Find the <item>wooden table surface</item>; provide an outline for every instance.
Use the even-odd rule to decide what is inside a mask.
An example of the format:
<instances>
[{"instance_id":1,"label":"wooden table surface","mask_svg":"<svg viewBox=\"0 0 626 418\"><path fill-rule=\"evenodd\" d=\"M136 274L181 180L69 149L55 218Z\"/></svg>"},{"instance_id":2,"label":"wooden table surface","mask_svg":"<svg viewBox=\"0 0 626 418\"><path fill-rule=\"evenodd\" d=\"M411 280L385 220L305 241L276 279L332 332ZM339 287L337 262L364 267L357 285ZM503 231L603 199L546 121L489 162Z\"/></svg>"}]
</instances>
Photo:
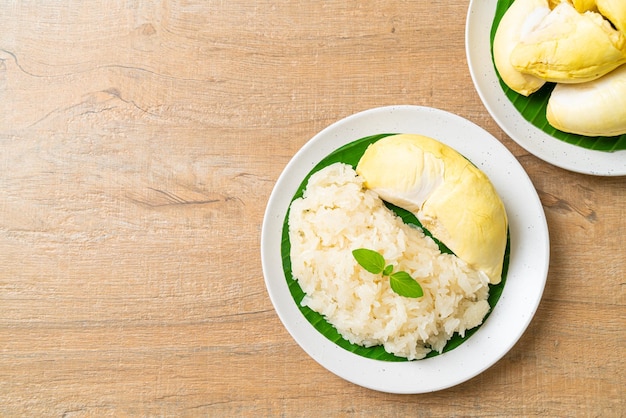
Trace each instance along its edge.
<instances>
[{"instance_id":1,"label":"wooden table surface","mask_svg":"<svg viewBox=\"0 0 626 418\"><path fill-rule=\"evenodd\" d=\"M625 393L626 178L588 176L553 167L519 147L491 119L472 84L465 55L464 34L468 0L386 1L180 1L18 2L0 0L0 410L0 416L398 416L622 416L626 414ZM321 129L341 118L365 109L392 104L426 105L456 113L487 129L515 155L534 183L546 213L551 239L550 269L543 299L526 333L504 358L472 380L439 392L416 395L393 395L362 388L333 375L305 354L281 324L265 288L260 259L261 225L267 200L280 173L296 151Z\"/></svg>"}]
</instances>

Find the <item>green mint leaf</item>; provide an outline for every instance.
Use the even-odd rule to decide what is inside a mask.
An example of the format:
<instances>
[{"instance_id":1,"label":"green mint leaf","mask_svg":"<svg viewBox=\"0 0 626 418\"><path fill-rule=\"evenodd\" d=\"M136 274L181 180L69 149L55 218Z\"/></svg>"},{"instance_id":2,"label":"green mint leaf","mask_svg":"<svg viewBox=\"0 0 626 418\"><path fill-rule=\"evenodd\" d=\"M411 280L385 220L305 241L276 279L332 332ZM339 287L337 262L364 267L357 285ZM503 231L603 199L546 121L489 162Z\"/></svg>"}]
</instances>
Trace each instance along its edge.
<instances>
[{"instance_id":1,"label":"green mint leaf","mask_svg":"<svg viewBox=\"0 0 626 418\"><path fill-rule=\"evenodd\" d=\"M362 248L351 251L354 257L358 263L360 265L369 272L374 274L378 274L382 272L385 268L385 261L382 255L376 251L371 250Z\"/></svg>"},{"instance_id":2,"label":"green mint leaf","mask_svg":"<svg viewBox=\"0 0 626 418\"><path fill-rule=\"evenodd\" d=\"M410 276L407 272L401 271L393 273L393 265L387 265L382 255L376 251L364 248L360 248L352 251L355 260L367 271L373 274L382 274L384 276L389 276L390 284L391 289L399 295L404 297L415 298L423 296L423 290L419 283Z\"/></svg>"},{"instance_id":3,"label":"green mint leaf","mask_svg":"<svg viewBox=\"0 0 626 418\"><path fill-rule=\"evenodd\" d=\"M390 285L393 291L397 293L398 295L411 298L418 298L423 296L423 290L419 283L412 278L409 274L403 271L399 271L390 275Z\"/></svg>"},{"instance_id":4,"label":"green mint leaf","mask_svg":"<svg viewBox=\"0 0 626 418\"><path fill-rule=\"evenodd\" d=\"M393 271L393 267L392 265L389 265L383 270L382 275L385 276L389 276L392 272Z\"/></svg>"}]
</instances>

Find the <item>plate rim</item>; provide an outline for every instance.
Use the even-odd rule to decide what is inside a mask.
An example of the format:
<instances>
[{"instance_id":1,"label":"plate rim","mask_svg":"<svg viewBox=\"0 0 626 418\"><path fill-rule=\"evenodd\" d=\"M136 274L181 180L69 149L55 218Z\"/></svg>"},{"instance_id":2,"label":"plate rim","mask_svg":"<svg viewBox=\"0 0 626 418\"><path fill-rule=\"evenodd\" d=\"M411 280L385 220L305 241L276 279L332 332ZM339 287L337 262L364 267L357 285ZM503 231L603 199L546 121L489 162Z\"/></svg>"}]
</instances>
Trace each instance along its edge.
<instances>
[{"instance_id":1,"label":"plate rim","mask_svg":"<svg viewBox=\"0 0 626 418\"><path fill-rule=\"evenodd\" d=\"M510 138L527 151L542 160L562 169L583 174L599 176L626 176L626 150L608 152L589 149L565 142L551 136L524 119L507 97L499 84L491 59L490 34L498 0L470 0L466 17L465 32L465 46L467 63L473 84L485 108L498 125Z\"/></svg>"},{"instance_id":2,"label":"plate rim","mask_svg":"<svg viewBox=\"0 0 626 418\"><path fill-rule=\"evenodd\" d=\"M339 120L322 130L300 148L288 163L279 177L268 200L262 226L261 240L262 266L266 288L275 310L284 326L299 346L316 362L334 374L357 385L382 392L411 394L431 392L457 385L478 375L501 359L517 342L529 325L539 305L546 282L550 257L548 229L544 211L535 189L523 168L511 153L494 137L476 124L449 112L434 108L410 105L398 105L369 109ZM282 224L292 197L303 178L323 157L339 147L362 137L363 129L380 130L369 134L383 133L401 126L411 126L421 119L443 122L414 133L433 136L429 130L455 131L460 138L460 131L476 133L485 144L480 148L481 158L476 157L478 150L472 151L474 143L468 143L465 150L455 148L475 162L491 178L504 167L503 177L516 180L523 189L523 198L530 202L533 219L528 225L520 225L520 213L515 209L510 217L511 239L511 256L507 281L500 299L490 316L474 335L452 351L427 359L416 361L395 363L369 359L343 349L318 332L300 312L288 290L280 256L280 247ZM516 254L520 251L527 251L520 244L521 237L530 233L525 227L531 228L540 238L531 248L540 260L539 265ZM534 272L533 285L522 301L515 294L522 272ZM512 331L502 320L512 316L511 308L503 308L508 300L520 307L515 313L516 328ZM506 192L506 196L513 196L512 192L503 189L508 183L499 178L493 181L498 193ZM473 347L480 349L478 363L468 364L467 352L472 353ZM491 164L506 164L497 169L476 159L491 158ZM494 162L493 154L505 155L507 161ZM505 339L493 338L500 333L507 335ZM440 141L449 143L451 139L438 137ZM428 376L431 381L418 378ZM451 368L460 372L450 373Z\"/></svg>"}]
</instances>

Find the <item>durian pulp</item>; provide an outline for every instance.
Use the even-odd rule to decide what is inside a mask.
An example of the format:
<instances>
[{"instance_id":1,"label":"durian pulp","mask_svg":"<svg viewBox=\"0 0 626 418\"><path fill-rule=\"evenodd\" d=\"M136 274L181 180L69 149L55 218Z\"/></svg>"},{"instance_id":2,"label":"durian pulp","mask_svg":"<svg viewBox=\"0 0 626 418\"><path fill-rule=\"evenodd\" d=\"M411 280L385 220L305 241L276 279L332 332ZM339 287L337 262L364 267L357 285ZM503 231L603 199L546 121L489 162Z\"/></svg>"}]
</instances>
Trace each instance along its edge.
<instances>
[{"instance_id":1,"label":"durian pulp","mask_svg":"<svg viewBox=\"0 0 626 418\"><path fill-rule=\"evenodd\" d=\"M550 82L565 83L577 83L591 81L604 75L626 62L626 36L611 27L610 23L599 14L594 12L579 13L569 2L562 2L546 15L538 25L518 42L511 52L510 58L513 68L523 73L532 75Z\"/></svg>"},{"instance_id":2,"label":"durian pulp","mask_svg":"<svg viewBox=\"0 0 626 418\"><path fill-rule=\"evenodd\" d=\"M356 167L357 174L364 178L366 187L378 193L382 199L412 212L425 227L459 257L470 265L486 274L492 284L500 283L507 238L508 222L504 206L494 187L485 174L452 148L433 139L420 135L402 134L383 138L369 146Z\"/></svg>"},{"instance_id":3,"label":"durian pulp","mask_svg":"<svg viewBox=\"0 0 626 418\"><path fill-rule=\"evenodd\" d=\"M626 134L626 64L595 81L579 84L557 84L552 92L548 101L546 117L549 123L554 127L562 131L572 133L589 136L610 136Z\"/></svg>"}]
</instances>

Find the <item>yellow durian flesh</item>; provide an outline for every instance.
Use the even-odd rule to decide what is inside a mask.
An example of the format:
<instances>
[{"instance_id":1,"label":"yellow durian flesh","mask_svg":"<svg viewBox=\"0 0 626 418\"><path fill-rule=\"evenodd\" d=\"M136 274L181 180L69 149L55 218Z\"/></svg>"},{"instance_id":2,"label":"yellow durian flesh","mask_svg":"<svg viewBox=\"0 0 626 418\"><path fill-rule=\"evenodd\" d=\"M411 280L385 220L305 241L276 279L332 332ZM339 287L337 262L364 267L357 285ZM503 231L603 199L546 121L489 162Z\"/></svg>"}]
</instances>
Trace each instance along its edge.
<instances>
[{"instance_id":1,"label":"yellow durian flesh","mask_svg":"<svg viewBox=\"0 0 626 418\"><path fill-rule=\"evenodd\" d=\"M596 12L579 13L569 2L562 2L549 13L536 28L527 34L513 49L510 57L512 66L518 71L538 77L550 82L571 83L587 82L598 78L611 71L626 62L626 37L620 32L612 28L609 22Z\"/></svg>"},{"instance_id":2,"label":"yellow durian flesh","mask_svg":"<svg viewBox=\"0 0 626 418\"><path fill-rule=\"evenodd\" d=\"M596 5L596 0L571 0L571 2L576 10L581 13L583 13L587 11L595 11L597 10Z\"/></svg>"},{"instance_id":3,"label":"yellow durian flesh","mask_svg":"<svg viewBox=\"0 0 626 418\"><path fill-rule=\"evenodd\" d=\"M624 34L626 34L626 0L595 0L598 9L601 14L605 17L620 31Z\"/></svg>"},{"instance_id":4,"label":"yellow durian flesh","mask_svg":"<svg viewBox=\"0 0 626 418\"><path fill-rule=\"evenodd\" d=\"M400 134L383 138L369 146L356 167L356 172L364 179L366 187L376 192L382 199L412 212L429 231L469 265L483 272L492 284L500 283L507 238L508 222L504 206L494 187L485 174L455 150L429 137L411 134Z\"/></svg>"},{"instance_id":5,"label":"yellow durian flesh","mask_svg":"<svg viewBox=\"0 0 626 418\"><path fill-rule=\"evenodd\" d=\"M599 79L587 83L577 84L557 84L554 89L548 101L546 114L548 122L555 128L565 132L589 136L613 136L626 134L626 64Z\"/></svg>"},{"instance_id":6,"label":"yellow durian flesh","mask_svg":"<svg viewBox=\"0 0 626 418\"><path fill-rule=\"evenodd\" d=\"M548 4L550 9L552 9L557 6L557 5L563 1L569 1L567 0L548 0ZM570 1L572 0L568 0Z\"/></svg>"},{"instance_id":7,"label":"yellow durian flesh","mask_svg":"<svg viewBox=\"0 0 626 418\"><path fill-rule=\"evenodd\" d=\"M494 36L493 45L493 53L494 63L502 79L507 86L518 93L527 96L538 90L546 81L531 75L522 73L514 68L510 61L511 52L522 36L529 31L550 11L547 0L516 0L507 10L503 16Z\"/></svg>"},{"instance_id":8,"label":"yellow durian flesh","mask_svg":"<svg viewBox=\"0 0 626 418\"><path fill-rule=\"evenodd\" d=\"M581 13L588 11L597 11L608 20L620 31L626 34L626 1L622 0L570 0L576 10Z\"/></svg>"}]
</instances>

